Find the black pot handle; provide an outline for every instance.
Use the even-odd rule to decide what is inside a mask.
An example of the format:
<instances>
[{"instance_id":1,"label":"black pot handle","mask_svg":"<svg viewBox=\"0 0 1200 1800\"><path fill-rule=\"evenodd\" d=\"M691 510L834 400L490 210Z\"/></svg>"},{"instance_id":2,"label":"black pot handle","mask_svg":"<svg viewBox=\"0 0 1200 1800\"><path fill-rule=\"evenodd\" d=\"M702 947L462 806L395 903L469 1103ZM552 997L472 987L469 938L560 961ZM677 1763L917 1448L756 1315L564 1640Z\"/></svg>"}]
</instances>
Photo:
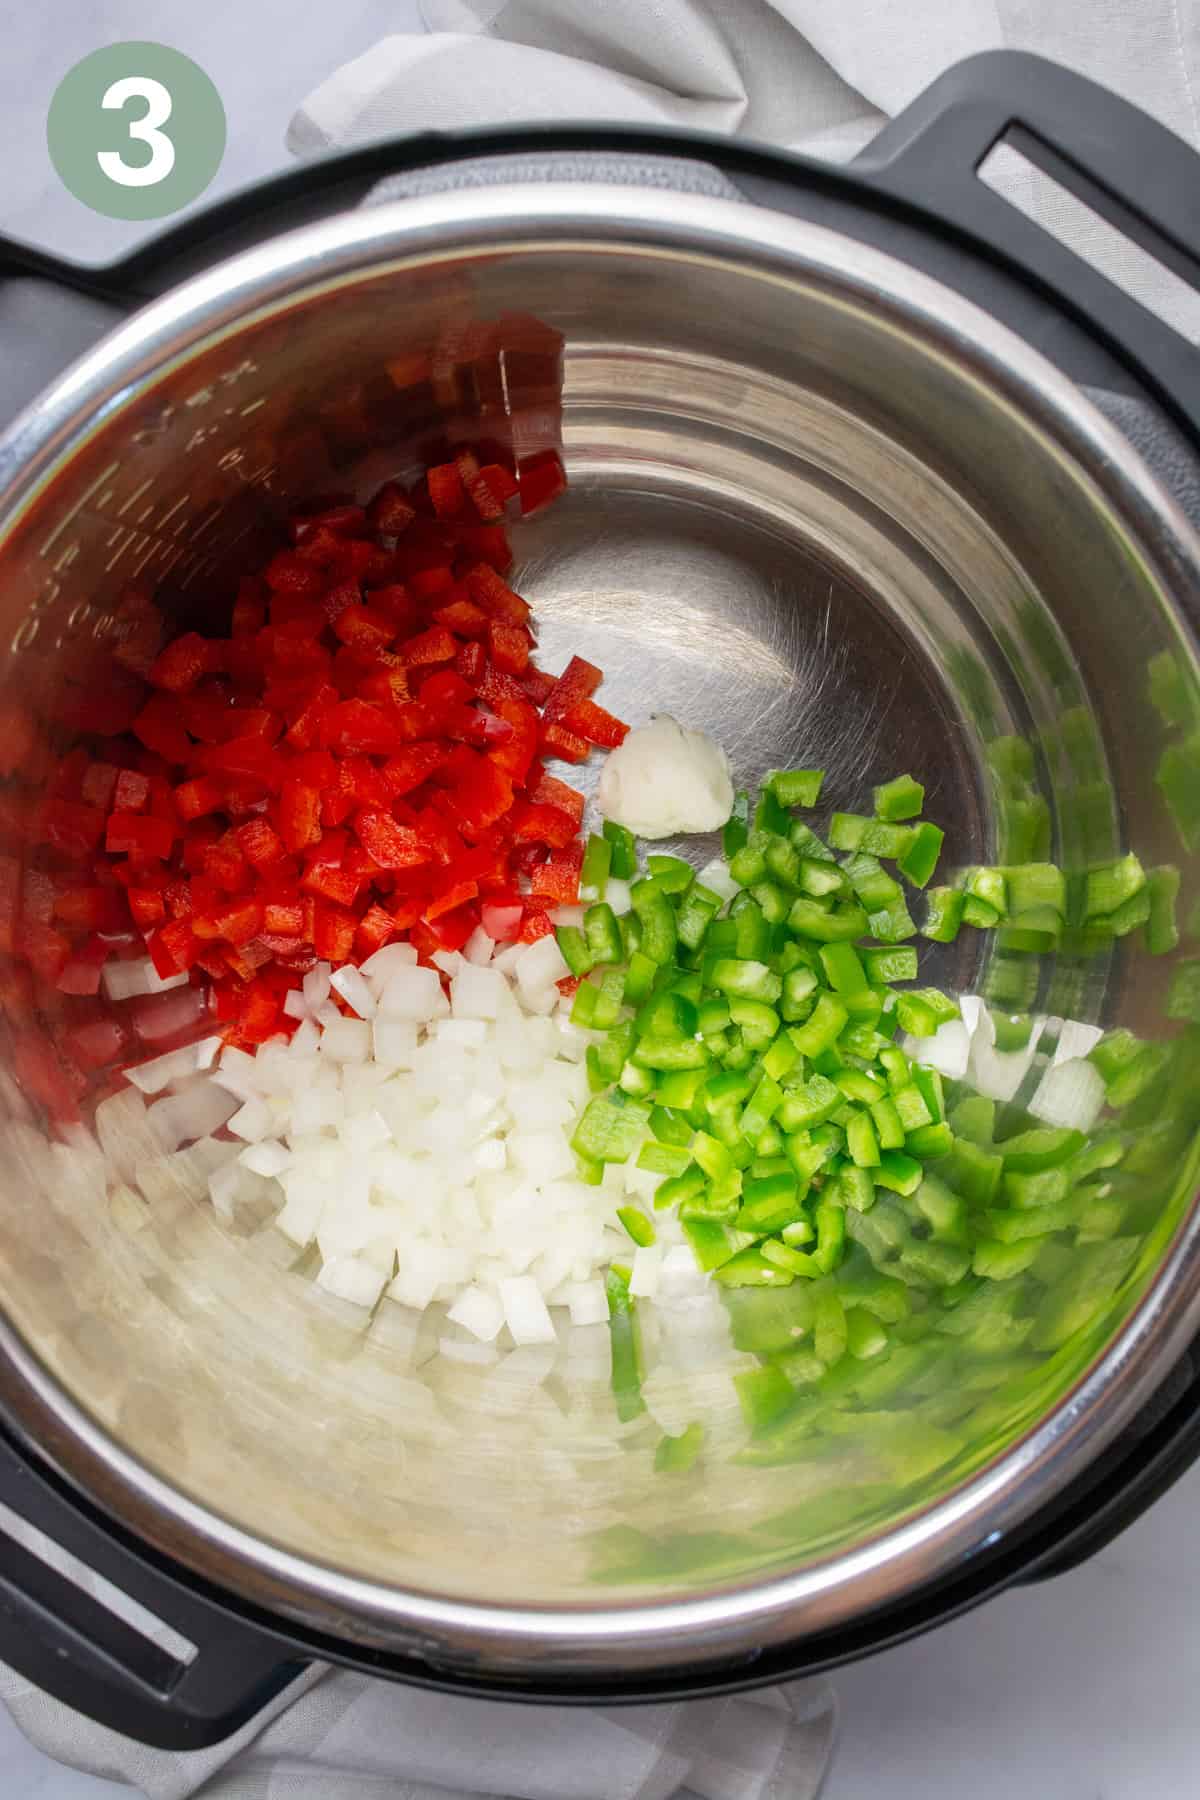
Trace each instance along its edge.
<instances>
[{"instance_id":1,"label":"black pot handle","mask_svg":"<svg viewBox=\"0 0 1200 1800\"><path fill-rule=\"evenodd\" d=\"M1137 107L1090 80L1041 57L1014 51L994 51L971 57L947 71L877 136L852 166L876 191L928 209L935 217L1032 276L1106 339L1115 352L1133 360L1148 374L1179 421L1200 434L1200 350L978 178L979 167L999 144L1010 146L1190 287L1200 293L1200 160L1190 146Z\"/></svg>"},{"instance_id":2,"label":"black pot handle","mask_svg":"<svg viewBox=\"0 0 1200 1800\"><path fill-rule=\"evenodd\" d=\"M245 1621L170 1575L145 1552L136 1551L49 1470L0 1431L0 1503L147 1610L195 1650L163 1648L19 1542L0 1518L0 1659L54 1698L108 1727L141 1742L167 1750L198 1750L226 1739L302 1674L306 1665L284 1639Z\"/></svg>"}]
</instances>

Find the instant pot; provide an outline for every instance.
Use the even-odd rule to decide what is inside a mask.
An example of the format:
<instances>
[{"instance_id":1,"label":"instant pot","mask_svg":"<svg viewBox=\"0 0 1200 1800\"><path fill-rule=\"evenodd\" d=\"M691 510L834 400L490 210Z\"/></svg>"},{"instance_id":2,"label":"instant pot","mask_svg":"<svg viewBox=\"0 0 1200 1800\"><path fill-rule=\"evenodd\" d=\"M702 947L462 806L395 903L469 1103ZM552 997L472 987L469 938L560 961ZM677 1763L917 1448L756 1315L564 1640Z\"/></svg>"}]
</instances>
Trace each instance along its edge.
<instances>
[{"instance_id":1,"label":"instant pot","mask_svg":"<svg viewBox=\"0 0 1200 1800\"><path fill-rule=\"evenodd\" d=\"M498 318L539 322L520 429L563 444L570 492L517 533L517 582L535 603L548 667L571 646L603 663L616 710L643 716L654 704L720 737L744 782L806 753L844 788L912 767L962 861L992 860L1002 828L988 745L1023 738L1067 874L1127 847L1180 868L1185 913L1200 889L1195 833L1163 800L1163 755L1188 772L1200 623L1200 352L980 180L980 164L1003 144L1194 289L1200 288L1200 164L1183 142L1114 96L1036 57L995 52L950 70L846 169L705 135L584 126L428 134L310 163L196 215L109 268L81 268L5 244L0 387L14 420L0 444L0 694L49 708L65 683L100 685L130 582L159 588L180 617L209 615L291 501L417 469L429 444L470 435L490 401L452 359L417 392L395 376L411 350ZM697 1478L657 1484L638 1438L612 1429L603 1350L571 1333L554 1368L481 1369L425 1355L419 1328L387 1301L371 1319L322 1300L271 1229L237 1237L182 1186L131 1215L111 1204L111 1176L136 1172L138 1144L54 1140L18 1071L23 1018L9 1010L0 1071L0 1500L171 1630L156 1632L84 1591L10 1535L0 1537L0 1655L33 1682L111 1727L161 1747L198 1748L232 1732L316 1657L413 1683L484 1695L584 1703L706 1694L821 1670L916 1634L1009 1585L1066 1569L1106 1543L1186 1469L1200 1446L1200 1234L1193 1191L1200 1095L1178 1083L1144 1166L1154 1209L1137 1262L1035 1395L956 1458L842 1508L827 1505L828 1469L710 1464ZM1105 956L1032 958L1021 1002L1041 1016L1170 1037L1163 997L1181 956L1150 959L1129 939ZM683 1331L658 1411L726 1419L737 1343ZM936 974L960 990L1002 993L995 945L948 945ZM1150 704L1145 672L1167 659L1185 698L1182 722ZM546 346L562 339L562 388L545 389ZM1087 737L1088 766L1062 751L1066 718Z\"/></svg>"}]
</instances>

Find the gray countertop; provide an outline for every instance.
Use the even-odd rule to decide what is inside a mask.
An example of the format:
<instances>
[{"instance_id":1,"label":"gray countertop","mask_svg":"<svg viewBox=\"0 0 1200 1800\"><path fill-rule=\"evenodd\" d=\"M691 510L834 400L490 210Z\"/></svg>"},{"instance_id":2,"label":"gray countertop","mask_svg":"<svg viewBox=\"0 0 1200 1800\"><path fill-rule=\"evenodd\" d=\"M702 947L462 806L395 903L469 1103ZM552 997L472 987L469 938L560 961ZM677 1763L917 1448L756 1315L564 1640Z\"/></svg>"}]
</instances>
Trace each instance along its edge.
<instances>
[{"instance_id":1,"label":"gray countertop","mask_svg":"<svg viewBox=\"0 0 1200 1800\"><path fill-rule=\"evenodd\" d=\"M1057 1581L1006 1596L916 1642L840 1673L842 1740L824 1800L1012 1800L1193 1800L1200 1790L1200 1574L1194 1519L1200 1512L1200 1469L1095 1561ZM417 0L340 0L336 7L299 9L276 0L207 0L199 7L176 0L72 0L69 6L26 7L10 14L6 56L0 64L0 134L6 174L0 229L86 261L107 259L136 239L140 229L96 218L61 188L46 154L44 130L48 101L62 74L89 49L124 39L153 37L195 56L217 84L229 115L229 149L209 199L288 163L282 137L294 106L322 76L384 35L419 28ZM28 1747L0 1707L0 1788L6 1800L97 1800L130 1790L64 1769Z\"/></svg>"}]
</instances>

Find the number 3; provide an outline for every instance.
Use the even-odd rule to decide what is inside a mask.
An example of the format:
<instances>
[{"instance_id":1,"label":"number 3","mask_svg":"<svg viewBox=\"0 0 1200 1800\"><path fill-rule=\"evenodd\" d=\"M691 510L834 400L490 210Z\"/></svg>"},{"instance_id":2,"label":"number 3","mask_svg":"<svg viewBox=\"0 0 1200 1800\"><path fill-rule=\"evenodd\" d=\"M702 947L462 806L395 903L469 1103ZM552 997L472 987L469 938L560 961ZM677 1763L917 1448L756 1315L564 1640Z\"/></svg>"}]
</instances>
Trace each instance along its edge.
<instances>
[{"instance_id":1,"label":"number 3","mask_svg":"<svg viewBox=\"0 0 1200 1800\"><path fill-rule=\"evenodd\" d=\"M108 87L100 103L103 109L120 110L131 100L140 99L146 101L146 110L142 117L128 122L129 137L149 145L151 152L148 162L138 164L126 163L121 152L108 150L97 152L97 159L104 174L119 185L127 187L145 187L154 185L165 179L174 167L176 154L173 142L160 128L171 117L172 103L170 92L161 82L149 77L131 76L116 81Z\"/></svg>"}]
</instances>

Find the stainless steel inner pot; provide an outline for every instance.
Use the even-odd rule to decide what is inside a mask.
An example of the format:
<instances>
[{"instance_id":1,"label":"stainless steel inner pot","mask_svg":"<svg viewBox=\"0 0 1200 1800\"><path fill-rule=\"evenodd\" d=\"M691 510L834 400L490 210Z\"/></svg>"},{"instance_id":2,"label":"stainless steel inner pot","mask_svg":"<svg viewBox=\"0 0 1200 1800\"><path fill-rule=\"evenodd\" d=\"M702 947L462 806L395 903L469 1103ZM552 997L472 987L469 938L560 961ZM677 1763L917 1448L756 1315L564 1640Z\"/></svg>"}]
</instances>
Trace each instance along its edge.
<instances>
[{"instance_id":1,"label":"stainless steel inner pot","mask_svg":"<svg viewBox=\"0 0 1200 1800\"><path fill-rule=\"evenodd\" d=\"M1016 825L994 770L997 739L1027 738L1057 860L1072 874L1125 849L1182 867L1185 914L1198 876L1154 779L1173 730L1147 698L1147 664L1167 652L1195 692L1200 544L1134 452L1062 376L988 316L906 267L824 230L734 202L566 184L434 197L342 217L270 242L173 292L121 327L25 413L0 445L4 691L41 705L96 666L127 581L165 582L178 604L204 617L289 500L417 469L435 421L358 405L387 384L386 365L460 320L530 312L563 334L567 499L516 530L517 583L535 604L546 668L580 650L606 669L605 700L628 719L665 709L722 740L744 785L772 766L820 762L840 806L862 806L872 782L907 768L927 782L929 813L947 826L946 865L1005 857ZM284 1240L260 1221L227 1229L184 1173L138 1199L128 1189L142 1145L52 1145L18 1083L5 1075L0 1188L0 1396L11 1418L73 1481L139 1536L235 1593L326 1631L486 1673L646 1671L734 1660L860 1616L933 1580L1041 1507L1128 1422L1200 1322L1193 1187L1196 1096L1187 1093L1166 1123L1169 1156L1146 1162L1147 1237L1119 1293L1068 1342L1031 1358L1026 1404L988 1410L986 1383L959 1410L960 1448L916 1460L889 1456L876 1402L853 1429L783 1467L749 1467L731 1373L749 1364L719 1300L649 1322L651 1415L620 1427L611 1408L605 1328L569 1330L557 1359L520 1351L485 1366L436 1354L437 1331L385 1300L371 1319L322 1296ZM936 979L1038 1013L1166 1036L1162 1002L1176 957L1149 959L1131 937L1112 955L1036 957L969 933L928 963ZM692 1475L666 1479L652 1471L656 1435L701 1417L710 1451ZM472 396L454 393L441 426L470 435Z\"/></svg>"}]
</instances>

